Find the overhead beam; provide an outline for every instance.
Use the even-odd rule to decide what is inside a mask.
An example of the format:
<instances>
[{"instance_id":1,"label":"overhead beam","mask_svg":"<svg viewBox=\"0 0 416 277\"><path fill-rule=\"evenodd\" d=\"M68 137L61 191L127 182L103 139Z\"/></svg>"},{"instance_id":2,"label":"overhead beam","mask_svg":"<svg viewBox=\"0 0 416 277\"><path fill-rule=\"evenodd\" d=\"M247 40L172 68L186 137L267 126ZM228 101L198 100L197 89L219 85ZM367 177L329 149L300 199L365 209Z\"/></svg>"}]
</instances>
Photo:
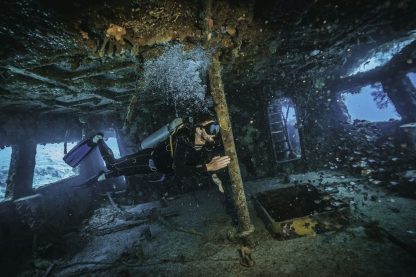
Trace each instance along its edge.
<instances>
[{"instance_id":1,"label":"overhead beam","mask_svg":"<svg viewBox=\"0 0 416 277\"><path fill-rule=\"evenodd\" d=\"M46 83L59 87L62 87L68 89L68 90L77 93L81 92L75 87L70 85L68 85L63 83L46 77L30 71L25 69L18 68L10 65L2 67L4 68L15 74L21 75L27 77Z\"/></svg>"},{"instance_id":2,"label":"overhead beam","mask_svg":"<svg viewBox=\"0 0 416 277\"><path fill-rule=\"evenodd\" d=\"M25 69L18 68L14 66L9 65L2 68L4 68L15 74L21 75L27 77L46 83L54 86L64 88L71 92L78 94L87 92L93 94L106 98L111 100L116 101L119 99L120 95L118 95L107 90L102 90L86 91L59 81L54 80L39 74L30 71Z\"/></svg>"},{"instance_id":3,"label":"overhead beam","mask_svg":"<svg viewBox=\"0 0 416 277\"><path fill-rule=\"evenodd\" d=\"M85 79L86 78L95 77L107 74L110 72L115 73L126 70L126 69L130 69L135 66L135 64L131 62L126 62L116 66L105 68L100 68L100 70L95 70L97 69L87 72L82 72L82 74L79 74L71 77L70 79L73 80Z\"/></svg>"},{"instance_id":4,"label":"overhead beam","mask_svg":"<svg viewBox=\"0 0 416 277\"><path fill-rule=\"evenodd\" d=\"M403 49L392 58L388 63L383 66L374 69L367 72L360 73L355 75L344 78L339 78L331 82L327 87L336 92L362 87L372 83L380 82L384 80L416 69L416 40L409 45Z\"/></svg>"}]
</instances>

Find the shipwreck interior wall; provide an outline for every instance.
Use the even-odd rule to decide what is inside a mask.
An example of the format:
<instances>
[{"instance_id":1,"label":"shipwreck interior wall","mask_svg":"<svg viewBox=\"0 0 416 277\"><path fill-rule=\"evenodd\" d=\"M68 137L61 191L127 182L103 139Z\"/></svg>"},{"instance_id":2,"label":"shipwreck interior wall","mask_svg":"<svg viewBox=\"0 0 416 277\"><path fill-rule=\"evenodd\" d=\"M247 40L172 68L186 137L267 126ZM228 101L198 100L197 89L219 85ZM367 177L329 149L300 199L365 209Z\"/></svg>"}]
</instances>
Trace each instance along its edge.
<instances>
[{"instance_id":1,"label":"shipwreck interior wall","mask_svg":"<svg viewBox=\"0 0 416 277\"><path fill-rule=\"evenodd\" d=\"M36 189L31 196L24 197L13 200L9 198L0 203L0 242L2 258L0 264L4 267L10 268L19 267L19 257L23 258L34 254L35 249L44 249L35 255L43 255L47 253L54 255L60 252L60 247L66 247L62 243L62 236L67 233L73 232L81 222L84 219L91 213L91 210L97 203L96 193L92 187L81 188L76 187L82 180L79 176L64 180Z\"/></svg>"}]
</instances>

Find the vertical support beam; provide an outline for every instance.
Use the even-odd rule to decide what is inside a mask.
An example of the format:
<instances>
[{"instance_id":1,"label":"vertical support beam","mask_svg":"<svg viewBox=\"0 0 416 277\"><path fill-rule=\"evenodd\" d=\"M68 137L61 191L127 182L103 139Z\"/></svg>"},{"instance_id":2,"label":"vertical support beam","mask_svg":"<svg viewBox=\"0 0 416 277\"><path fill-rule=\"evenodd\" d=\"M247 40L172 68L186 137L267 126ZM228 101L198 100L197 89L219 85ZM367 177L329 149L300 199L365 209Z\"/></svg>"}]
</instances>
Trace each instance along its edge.
<instances>
[{"instance_id":1,"label":"vertical support beam","mask_svg":"<svg viewBox=\"0 0 416 277\"><path fill-rule=\"evenodd\" d=\"M32 191L32 187L34 172L35 165L36 149L37 145L35 141L29 140L12 146L12 152L6 189L5 197L14 199L25 196L29 195Z\"/></svg>"},{"instance_id":2,"label":"vertical support beam","mask_svg":"<svg viewBox=\"0 0 416 277\"><path fill-rule=\"evenodd\" d=\"M309 130L308 126L310 125L309 120L310 107L309 102L312 93L308 91L304 91L301 95L297 97L296 102L298 109L297 117L298 125L300 126L299 131L300 139L301 143L302 159L302 163L305 168L308 168L309 162L311 157L310 152L310 134L306 131ZM307 98L306 98L302 95L307 95Z\"/></svg>"},{"instance_id":3,"label":"vertical support beam","mask_svg":"<svg viewBox=\"0 0 416 277\"><path fill-rule=\"evenodd\" d=\"M124 120L122 128L116 130L118 144L121 156L125 156L137 152L137 144L133 142L132 137L132 129L133 123L137 117L139 101L138 100L138 94L136 93L131 97L129 105L127 109L126 116ZM130 177L124 177L127 193L130 193L137 196L136 188L133 184ZM120 181L123 178L123 177L120 177Z\"/></svg>"},{"instance_id":4,"label":"vertical support beam","mask_svg":"<svg viewBox=\"0 0 416 277\"><path fill-rule=\"evenodd\" d=\"M138 105L138 98L137 94L135 94L131 97L130 102L126 113L126 117L124 121L122 130L125 132L131 128L132 122L135 117L137 113Z\"/></svg>"},{"instance_id":5,"label":"vertical support beam","mask_svg":"<svg viewBox=\"0 0 416 277\"><path fill-rule=\"evenodd\" d=\"M397 111L401 115L403 123L416 122L416 89L415 89L406 75L400 75L399 77L382 81L383 90L385 91L393 103Z\"/></svg>"},{"instance_id":6,"label":"vertical support beam","mask_svg":"<svg viewBox=\"0 0 416 277\"><path fill-rule=\"evenodd\" d=\"M137 151L137 143L133 142L132 137L132 132L133 122L137 120L138 114L138 104L139 106L138 98L138 94L134 94L131 98L130 101L123 124L122 128L116 130L117 135L117 139L120 151L121 156L125 156L133 153Z\"/></svg>"},{"instance_id":7,"label":"vertical support beam","mask_svg":"<svg viewBox=\"0 0 416 277\"><path fill-rule=\"evenodd\" d=\"M293 99L295 106L296 121L298 126L297 128L299 136L299 140L301 153L301 160L304 161L305 159L305 153L304 136L303 138L304 134L302 131L304 129L300 126L302 126L301 110L299 103L297 98L293 98Z\"/></svg>"},{"instance_id":8,"label":"vertical support beam","mask_svg":"<svg viewBox=\"0 0 416 277\"><path fill-rule=\"evenodd\" d=\"M221 133L226 155L228 155L231 159L229 169L234 201L237 212L239 224L239 235L244 236L248 235L254 231L254 226L252 225L248 209L242 180L233 135L228 109L224 92L224 89L221 76L221 66L218 55L213 55L211 62L211 66L209 72L210 85L216 111L221 129Z\"/></svg>"},{"instance_id":9,"label":"vertical support beam","mask_svg":"<svg viewBox=\"0 0 416 277\"><path fill-rule=\"evenodd\" d=\"M205 23L205 31L207 38L207 42L209 42L210 38L209 34L211 33L213 27L212 10L213 0L205 0L204 7L204 11L205 19L204 17Z\"/></svg>"},{"instance_id":10,"label":"vertical support beam","mask_svg":"<svg viewBox=\"0 0 416 277\"><path fill-rule=\"evenodd\" d=\"M89 165L85 164L85 160L79 164L79 173L82 178L87 178L91 176L88 172L88 166ZM81 136L81 140L85 139L86 137L87 129L87 125L85 119L80 119L81 125L82 123Z\"/></svg>"}]
</instances>

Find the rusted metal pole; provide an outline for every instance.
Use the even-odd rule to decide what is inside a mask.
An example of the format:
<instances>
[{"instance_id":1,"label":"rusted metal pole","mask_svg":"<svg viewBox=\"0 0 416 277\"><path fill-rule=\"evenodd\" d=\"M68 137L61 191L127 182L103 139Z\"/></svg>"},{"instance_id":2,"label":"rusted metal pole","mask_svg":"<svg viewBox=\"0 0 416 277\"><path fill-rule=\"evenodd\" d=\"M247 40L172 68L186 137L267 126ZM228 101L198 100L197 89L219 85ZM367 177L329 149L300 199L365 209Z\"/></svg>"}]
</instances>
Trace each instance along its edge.
<instances>
[{"instance_id":1,"label":"rusted metal pole","mask_svg":"<svg viewBox=\"0 0 416 277\"><path fill-rule=\"evenodd\" d=\"M123 125L122 129L125 133L130 128L133 120L137 113L138 105L138 96L139 95L135 94L131 97L130 102L127 111L125 119Z\"/></svg>"},{"instance_id":2,"label":"rusted metal pole","mask_svg":"<svg viewBox=\"0 0 416 277\"><path fill-rule=\"evenodd\" d=\"M252 225L248 209L237 155L228 110L221 75L221 66L218 55L218 54L212 57L209 73L211 92L214 101L215 107L221 130L222 138L225 150L225 154L229 156L231 160L229 167L229 171L231 182L235 207L237 211L239 226L239 236L244 236L248 235L254 231L254 226Z\"/></svg>"},{"instance_id":3,"label":"rusted metal pole","mask_svg":"<svg viewBox=\"0 0 416 277\"><path fill-rule=\"evenodd\" d=\"M35 160L37 145L36 141L30 140L26 140L28 141L21 142L17 145L12 145L12 153L7 182L5 197L15 199L26 196L32 193L32 185L34 173L35 165Z\"/></svg>"}]
</instances>

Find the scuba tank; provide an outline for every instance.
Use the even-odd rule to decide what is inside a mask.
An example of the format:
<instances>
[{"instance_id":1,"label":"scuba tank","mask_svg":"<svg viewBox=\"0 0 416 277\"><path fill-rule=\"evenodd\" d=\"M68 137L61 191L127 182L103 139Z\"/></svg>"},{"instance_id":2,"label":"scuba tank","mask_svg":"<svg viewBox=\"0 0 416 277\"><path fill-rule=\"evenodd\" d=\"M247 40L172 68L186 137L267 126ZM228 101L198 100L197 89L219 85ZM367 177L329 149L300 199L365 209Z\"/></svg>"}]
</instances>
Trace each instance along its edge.
<instances>
[{"instance_id":1,"label":"scuba tank","mask_svg":"<svg viewBox=\"0 0 416 277\"><path fill-rule=\"evenodd\" d=\"M159 143L169 138L169 136L173 134L176 130L182 126L184 122L182 118L176 118L171 122L165 125L158 130L147 137L139 144L138 148L141 150L148 148L152 148L156 146Z\"/></svg>"}]
</instances>

